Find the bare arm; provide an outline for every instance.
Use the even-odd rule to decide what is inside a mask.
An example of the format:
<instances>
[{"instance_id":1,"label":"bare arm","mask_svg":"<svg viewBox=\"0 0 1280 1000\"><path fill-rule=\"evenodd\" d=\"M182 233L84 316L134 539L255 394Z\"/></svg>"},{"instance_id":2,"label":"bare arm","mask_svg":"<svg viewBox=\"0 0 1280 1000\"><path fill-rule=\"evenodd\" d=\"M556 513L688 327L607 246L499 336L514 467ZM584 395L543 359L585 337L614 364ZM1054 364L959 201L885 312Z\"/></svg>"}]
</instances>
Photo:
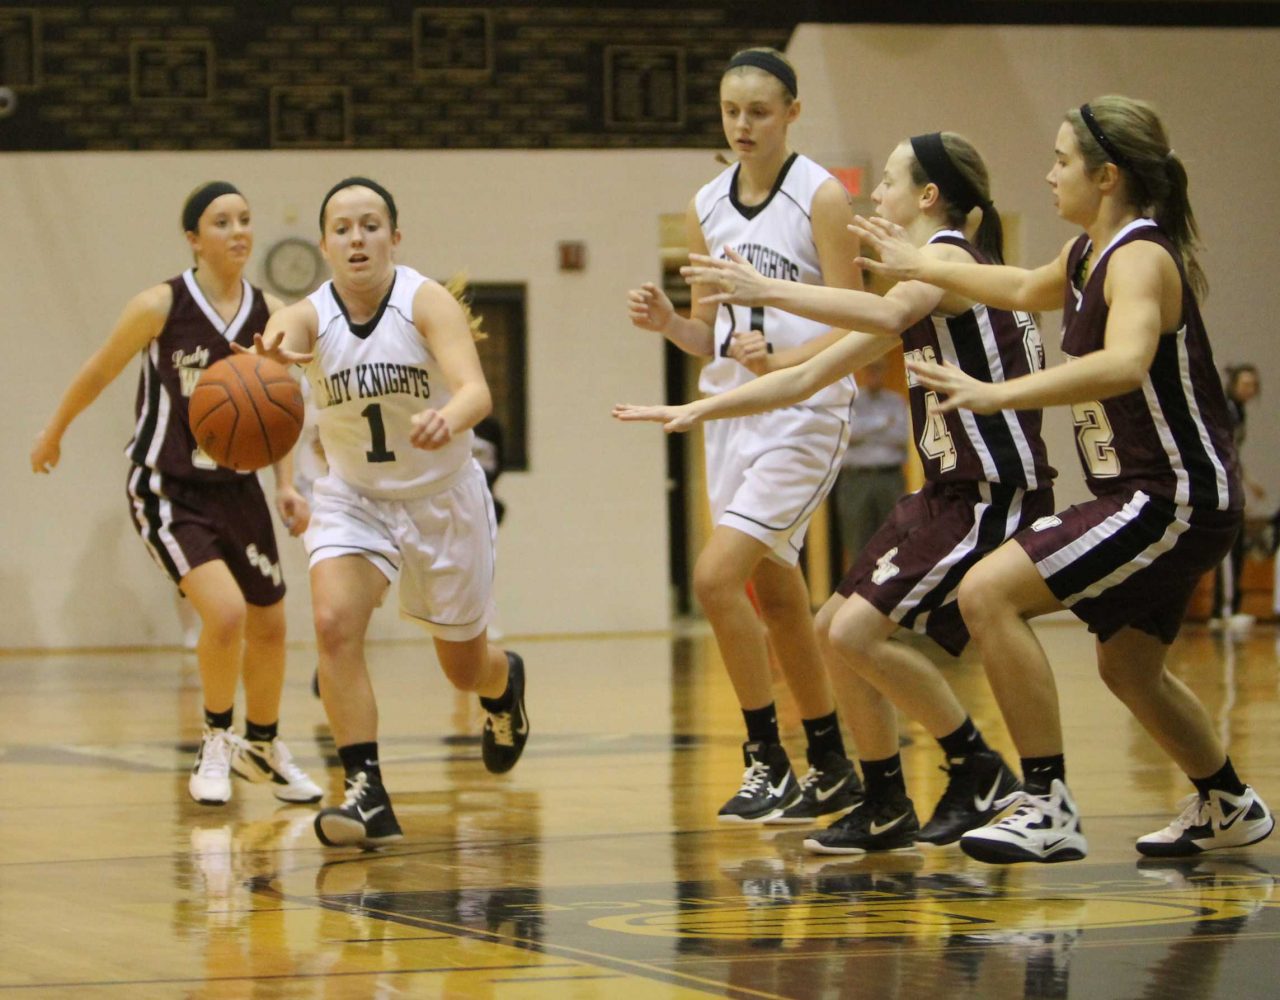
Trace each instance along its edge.
<instances>
[{"instance_id":1,"label":"bare arm","mask_svg":"<svg viewBox=\"0 0 1280 1000\"><path fill-rule=\"evenodd\" d=\"M424 282L414 296L414 321L441 369L453 397L439 409L427 408L414 416L410 439L413 446L427 450L436 450L448 444L454 436L471 428L492 411L492 398L483 372L472 332L465 312L450 292L435 282Z\"/></svg>"},{"instance_id":2,"label":"bare arm","mask_svg":"<svg viewBox=\"0 0 1280 1000\"><path fill-rule=\"evenodd\" d=\"M813 358L799 365L769 373L736 388L679 406L639 406L623 403L614 407L613 415L624 422L637 421L661 422L668 432L687 430L702 420L723 419L760 413L801 402L820 389L847 375L895 347L896 340L855 331L846 334L838 341Z\"/></svg>"},{"instance_id":3,"label":"bare arm","mask_svg":"<svg viewBox=\"0 0 1280 1000\"><path fill-rule=\"evenodd\" d=\"M854 225L855 230L879 255L880 259L861 258L858 263L872 272L904 280L920 280L962 295L971 300L1000 308L1033 312L1061 308L1065 290L1067 258L1072 241L1068 242L1053 262L1034 269L1026 269L1003 265L986 265L928 256L906 239L904 229L887 220L857 216Z\"/></svg>"},{"instance_id":4,"label":"bare arm","mask_svg":"<svg viewBox=\"0 0 1280 1000\"><path fill-rule=\"evenodd\" d=\"M166 283L142 291L127 304L104 344L83 364L62 396L52 416L36 438L30 456L33 471L47 473L59 463L61 438L73 420L90 405L120 373L130 360L160 334L172 305L172 290Z\"/></svg>"},{"instance_id":5,"label":"bare arm","mask_svg":"<svg viewBox=\"0 0 1280 1000\"><path fill-rule=\"evenodd\" d=\"M1169 302L1174 291L1180 296L1181 280L1169 255L1152 243L1133 243L1113 252L1104 290L1110 307L1103 348L1071 362L1000 383L980 383L951 366L911 362L907 365L926 386L947 396L939 408L944 411L965 408L982 414L1007 409L1034 409L1106 399L1135 390L1143 385L1157 350L1162 329L1173 328L1179 319L1175 308L1170 316Z\"/></svg>"}]
</instances>

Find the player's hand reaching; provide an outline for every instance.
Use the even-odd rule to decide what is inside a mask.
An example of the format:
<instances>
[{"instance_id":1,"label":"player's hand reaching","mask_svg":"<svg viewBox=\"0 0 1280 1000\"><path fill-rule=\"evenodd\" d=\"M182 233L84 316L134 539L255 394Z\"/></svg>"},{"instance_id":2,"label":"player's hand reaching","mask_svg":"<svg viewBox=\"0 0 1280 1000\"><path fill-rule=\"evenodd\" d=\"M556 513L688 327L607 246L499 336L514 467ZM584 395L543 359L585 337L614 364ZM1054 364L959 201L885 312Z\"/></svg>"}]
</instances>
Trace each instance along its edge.
<instances>
[{"instance_id":1,"label":"player's hand reaching","mask_svg":"<svg viewBox=\"0 0 1280 1000\"><path fill-rule=\"evenodd\" d=\"M671 433L688 431L699 422L699 418L692 404L674 405L643 406L632 404L616 404L611 412L615 418L624 422L658 422L663 424L664 431Z\"/></svg>"},{"instance_id":2,"label":"player's hand reaching","mask_svg":"<svg viewBox=\"0 0 1280 1000\"><path fill-rule=\"evenodd\" d=\"M690 285L704 286L704 291L699 297L702 302L735 304L749 306L756 306L764 304L768 288L768 279L762 275L741 255L731 247L725 246L726 260L700 254L690 254L690 264L681 268L681 274Z\"/></svg>"},{"instance_id":3,"label":"player's hand reaching","mask_svg":"<svg viewBox=\"0 0 1280 1000\"><path fill-rule=\"evenodd\" d=\"M937 407L937 411L944 413L963 408L979 414L995 413L1002 409L1000 393L1005 383L989 383L975 379L963 372L960 368L949 363L940 364L920 361L908 361L906 366L921 384L943 397Z\"/></svg>"},{"instance_id":4,"label":"player's hand reaching","mask_svg":"<svg viewBox=\"0 0 1280 1000\"><path fill-rule=\"evenodd\" d=\"M411 417L410 441L413 446L428 451L437 450L448 444L452 439L452 431L446 419L438 410L426 409Z\"/></svg>"},{"instance_id":5,"label":"player's hand reaching","mask_svg":"<svg viewBox=\"0 0 1280 1000\"><path fill-rule=\"evenodd\" d=\"M629 317L633 325L639 328L660 333L666 332L675 316L675 309L668 296L655 284L650 282L628 292L628 305Z\"/></svg>"},{"instance_id":6,"label":"player's hand reaching","mask_svg":"<svg viewBox=\"0 0 1280 1000\"><path fill-rule=\"evenodd\" d=\"M258 333L254 334L254 343L250 349L234 342L230 343L233 353L250 354L259 354L287 367L294 364L303 364L312 360L314 354L290 351L283 346L285 330L279 329L266 334Z\"/></svg>"},{"instance_id":7,"label":"player's hand reaching","mask_svg":"<svg viewBox=\"0 0 1280 1000\"><path fill-rule=\"evenodd\" d=\"M31 466L34 472L47 474L57 465L60 459L60 439L43 429L37 436L33 445L30 455Z\"/></svg>"},{"instance_id":8,"label":"player's hand reaching","mask_svg":"<svg viewBox=\"0 0 1280 1000\"><path fill-rule=\"evenodd\" d=\"M735 331L732 336L728 352L729 357L741 364L756 375L763 375L770 371L768 344L762 332L754 330L747 331Z\"/></svg>"},{"instance_id":9,"label":"player's hand reaching","mask_svg":"<svg viewBox=\"0 0 1280 1000\"><path fill-rule=\"evenodd\" d=\"M863 244L874 249L879 260L859 255L853 262L860 268L898 280L909 280L918 278L925 258L918 248L907 238L905 229L887 219L857 215L848 229L860 238Z\"/></svg>"},{"instance_id":10,"label":"player's hand reaching","mask_svg":"<svg viewBox=\"0 0 1280 1000\"><path fill-rule=\"evenodd\" d=\"M301 535L308 527L310 516L310 507L306 500L293 486L286 483L279 486L276 491L276 507L282 522L292 536Z\"/></svg>"}]
</instances>

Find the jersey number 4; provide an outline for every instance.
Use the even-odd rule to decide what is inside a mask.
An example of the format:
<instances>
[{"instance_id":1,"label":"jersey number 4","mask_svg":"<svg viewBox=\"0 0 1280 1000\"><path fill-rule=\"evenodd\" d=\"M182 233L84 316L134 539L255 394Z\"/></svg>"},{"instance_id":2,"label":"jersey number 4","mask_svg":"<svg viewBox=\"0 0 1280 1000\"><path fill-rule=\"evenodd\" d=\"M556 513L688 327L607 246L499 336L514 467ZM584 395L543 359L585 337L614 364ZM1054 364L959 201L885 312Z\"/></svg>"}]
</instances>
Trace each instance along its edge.
<instances>
[{"instance_id":1,"label":"jersey number 4","mask_svg":"<svg viewBox=\"0 0 1280 1000\"><path fill-rule=\"evenodd\" d=\"M371 463L382 463L394 461L396 457L395 452L387 449L386 442L386 433L380 404L373 403L367 406L360 414L368 421L370 427L371 447L366 453L367 460Z\"/></svg>"},{"instance_id":2,"label":"jersey number 4","mask_svg":"<svg viewBox=\"0 0 1280 1000\"><path fill-rule=\"evenodd\" d=\"M734 306L726 303L725 307L728 311L730 320L728 330L719 350L719 357L728 357L733 335L738 329L737 317ZM764 324L764 307L752 307L749 311L749 329L763 334ZM766 340L766 351L772 354L773 346Z\"/></svg>"}]
</instances>

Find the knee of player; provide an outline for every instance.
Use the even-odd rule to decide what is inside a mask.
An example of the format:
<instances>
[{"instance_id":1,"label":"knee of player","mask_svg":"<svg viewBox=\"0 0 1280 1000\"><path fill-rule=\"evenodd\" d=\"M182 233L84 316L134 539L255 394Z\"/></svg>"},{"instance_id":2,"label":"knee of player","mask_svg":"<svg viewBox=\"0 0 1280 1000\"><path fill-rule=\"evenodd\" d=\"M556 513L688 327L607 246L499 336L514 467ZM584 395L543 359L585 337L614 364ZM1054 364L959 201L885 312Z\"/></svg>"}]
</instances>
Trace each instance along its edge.
<instances>
[{"instance_id":1,"label":"knee of player","mask_svg":"<svg viewBox=\"0 0 1280 1000\"><path fill-rule=\"evenodd\" d=\"M986 572L981 563L968 572L962 580L957 593L957 599L961 615L970 631L973 632L977 624L988 619L1002 600L996 580Z\"/></svg>"},{"instance_id":2,"label":"knee of player","mask_svg":"<svg viewBox=\"0 0 1280 1000\"><path fill-rule=\"evenodd\" d=\"M247 611L245 603L223 602L211 608L206 606L200 614L202 637L219 645L238 644L243 641L245 634Z\"/></svg>"},{"instance_id":3,"label":"knee of player","mask_svg":"<svg viewBox=\"0 0 1280 1000\"><path fill-rule=\"evenodd\" d=\"M323 650L331 652L351 644L360 645L363 640L363 628L356 625L342 608L326 603L314 603L313 608L314 627L318 646Z\"/></svg>"}]
</instances>

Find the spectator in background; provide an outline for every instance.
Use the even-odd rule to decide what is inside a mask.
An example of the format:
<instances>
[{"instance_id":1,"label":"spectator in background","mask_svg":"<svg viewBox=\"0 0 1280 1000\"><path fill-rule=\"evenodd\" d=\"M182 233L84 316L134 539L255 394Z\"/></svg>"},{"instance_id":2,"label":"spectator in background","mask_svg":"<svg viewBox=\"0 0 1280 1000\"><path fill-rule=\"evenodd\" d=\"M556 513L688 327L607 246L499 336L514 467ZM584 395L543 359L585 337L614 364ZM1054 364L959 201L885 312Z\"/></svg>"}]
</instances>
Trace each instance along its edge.
<instances>
[{"instance_id":1,"label":"spectator in background","mask_svg":"<svg viewBox=\"0 0 1280 1000\"><path fill-rule=\"evenodd\" d=\"M1215 570L1213 605L1209 625L1215 630L1247 631L1255 622L1255 617L1242 611L1241 577L1245 558L1245 532L1243 526L1227 557ZM1246 404L1260 392L1260 379L1256 366L1250 363L1227 366L1224 380L1227 408L1237 452L1241 452L1246 435ZM1264 490L1248 476L1242 465L1242 472L1249 495L1256 499L1264 495Z\"/></svg>"},{"instance_id":2,"label":"spectator in background","mask_svg":"<svg viewBox=\"0 0 1280 1000\"><path fill-rule=\"evenodd\" d=\"M884 385L887 360L881 357L862 368L858 374L860 393L854 402L850 428L850 440L835 489L839 534L847 566L861 552L869 538L884 522L905 491L903 468L910 434L908 406L902 395Z\"/></svg>"}]
</instances>

